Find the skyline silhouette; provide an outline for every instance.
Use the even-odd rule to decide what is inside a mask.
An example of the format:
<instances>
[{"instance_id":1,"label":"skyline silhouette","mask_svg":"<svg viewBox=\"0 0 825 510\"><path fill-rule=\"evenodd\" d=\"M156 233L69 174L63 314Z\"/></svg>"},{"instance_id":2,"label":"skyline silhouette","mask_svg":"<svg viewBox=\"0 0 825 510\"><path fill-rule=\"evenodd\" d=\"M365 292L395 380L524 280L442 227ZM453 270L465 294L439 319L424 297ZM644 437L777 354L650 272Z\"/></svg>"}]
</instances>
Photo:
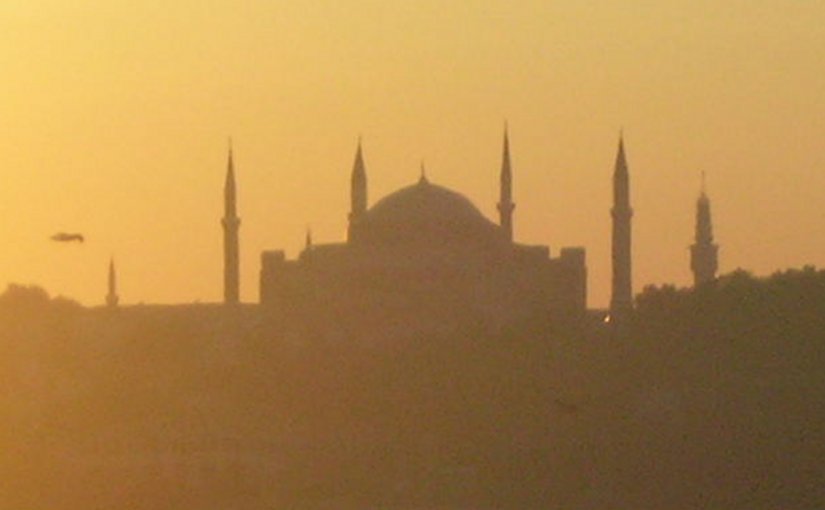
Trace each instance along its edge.
<instances>
[{"instance_id":1,"label":"skyline silhouette","mask_svg":"<svg viewBox=\"0 0 825 510\"><path fill-rule=\"evenodd\" d=\"M619 141L612 176L613 204L609 212L614 230L610 240L613 248L611 277L613 281L611 304L605 306L594 306L589 299L584 300L589 309L607 309L617 314L632 307L634 296L644 288L656 284L651 282L633 282L631 270L634 249L630 234L630 225L633 215L629 172L622 129L619 134ZM218 301L230 304L242 302L259 303L261 290L254 298L244 301L240 300L240 284L241 278L239 228L241 221L238 211L234 153L230 137L224 185L223 216L220 221L223 229L223 299ZM701 172L701 183L695 205L694 242L690 247L689 268L694 286L713 281L719 269L718 260L719 245L714 242L705 172ZM500 195L497 205L499 225L509 242L518 242L513 233L515 203L512 196L512 183L513 175L510 151L509 128L505 122L499 179ZM370 211L373 204L368 201L367 180L363 152L362 137L358 136L355 161L351 175L351 200L347 240L351 240L353 224L358 217ZM117 306L120 297L113 293L114 263L110 257L108 291L103 302L108 306ZM85 243L83 234L60 232L49 238L54 241ZM307 225L303 250L296 255L297 260L312 247L311 230ZM429 184L422 161L419 182ZM584 289L588 289L591 282L585 276ZM551 255L555 256L560 252L557 248ZM250 271L257 272L258 268L252 267ZM93 307L100 303L88 303ZM376 202L381 202L385 197L381 197ZM196 298L195 303L204 301ZM669 286L673 282L663 282ZM779 271L788 268L775 268Z\"/></svg>"},{"instance_id":2,"label":"skyline silhouette","mask_svg":"<svg viewBox=\"0 0 825 510\"><path fill-rule=\"evenodd\" d=\"M292 257L302 249L308 223L318 244L346 237L349 169L355 137L361 133L370 156L372 197L381 197L417 179L419 160L426 159L429 178L469 197L489 219L497 217L502 122L509 119L516 208L515 239L536 244L585 246L588 250L591 306L606 307L610 292L610 181L617 132L624 125L633 174L634 283L691 283L689 261L699 176L705 170L714 204L715 235L724 246L720 269L725 272L739 266L763 275L780 268L825 265L825 233L819 204L825 202L825 152L820 148L825 105L821 72L825 35L816 21L825 17L825 5L774 0L749 5L699 1L687 7L667 4L632 6L525 1L517 8L498 0L473 8L425 0L412 5L366 2L354 7L312 0L276 7L262 0L243 4L220 0L206 7L187 0L160 9L152 3L123 4L91 0L80 5L9 0L0 9L0 31L7 39L0 51L8 76L0 102L0 166L2 173L0 233L8 244L0 253L0 282L30 282L89 304L100 303L100 274L112 252L117 256L123 303L221 301L222 285L206 275L221 273L222 256L215 224L220 209L227 134L235 136L239 214L243 219L240 268L255 268L261 250L282 245ZM45 238L59 230L82 232L90 240L82 246L48 243ZM244 269L241 300L255 300L256 275Z\"/></svg>"},{"instance_id":3,"label":"skyline silhouette","mask_svg":"<svg viewBox=\"0 0 825 510\"><path fill-rule=\"evenodd\" d=\"M407 1L140 0L3 0L0 5L0 237L0 509L399 509L825 509L825 348L825 2L693 0L689 2Z\"/></svg>"},{"instance_id":4,"label":"skyline silhouette","mask_svg":"<svg viewBox=\"0 0 825 510\"><path fill-rule=\"evenodd\" d=\"M377 223L375 217L383 213L374 213L368 198L367 169L364 161L362 140L359 136L351 177L351 206L347 216L349 225L345 244L321 244L322 251L337 251L349 244L363 252L366 245L359 247L369 238L368 244L373 244L383 237L416 239L422 235L435 238L448 235L438 243L450 243L464 237L463 229L472 227L461 220L463 204L440 204L437 195L446 193L466 202L470 215L479 215L471 201L454 191L432 185L426 176L423 161L417 186L409 186L377 200L378 209L401 208L410 190L440 190L432 198L419 203L404 204L403 208L409 210L400 217L422 215L427 207L446 208L436 215L429 213L410 224L406 219L396 225L398 217L382 227L386 232L373 239L379 232L367 235L361 224L368 219L366 225L385 223L386 218ZM599 309L588 305L588 292L586 247L562 247L555 252L548 252L548 248L529 243L521 245L514 237L514 230L512 187L513 174L510 151L509 130L505 122L503 137L499 183L500 197L496 207L499 213L499 222L495 226L501 231L492 235L523 251L541 249L557 260L547 259L553 264L570 265L574 251L576 262L562 271L572 271L570 275L553 277L562 279L550 284L553 294L563 287L570 286L563 298L545 296L542 300L544 309L558 311L559 303L568 302L562 308L578 303L568 310ZM629 172L624 143L624 134L620 131L613 175L613 206L609 209L613 226L612 287L611 305L607 308L614 317L629 313L633 305L635 292L631 274L632 257L631 224L633 213L630 196ZM224 186L223 215L220 221L223 231L223 304L233 305L240 303L240 246L239 229L242 219L238 216L237 193L233 148L230 137ZM710 203L706 190L705 175L703 171L700 190L696 205L695 244L691 246L690 270L694 273L694 286L714 281L718 267L718 244L713 243ZM258 298L248 302L256 303L273 300L273 296L282 292L273 290L281 285L282 273L295 271L285 266L318 258L310 252L315 248L312 241L311 229L307 226L304 250L291 262L283 250L261 252L262 263ZM110 257L108 269L108 285L104 303L108 307L118 306L120 298L116 291L114 257ZM78 241L85 242L81 234L66 234L61 232L52 236L52 240L63 242ZM354 277L349 273L353 268L343 271L339 261L332 264L330 270L341 273L335 278L343 281ZM319 268L333 259L321 262L327 256L322 256L321 260L314 260L298 272L304 273L312 267ZM442 230L425 233L415 231L425 227L421 220ZM491 276L491 270L503 263L500 261L483 270L485 280ZM377 269L382 263L375 260L368 262L375 255L370 255L363 261ZM415 243L396 255L420 257L409 250ZM299 285L306 287L316 287L321 283L308 280ZM276 281L264 283L272 278L273 270L277 275ZM352 289L339 293L351 297ZM459 216L453 219L449 216L459 211ZM334 282L329 281L320 287L327 287ZM286 296L279 296L276 301L285 300ZM380 278L391 278L388 273ZM650 285L642 283L640 289ZM387 203L398 202L391 207ZM366 257L365 252L357 257ZM542 279L537 274L533 279ZM273 262L280 269L274 269ZM492 226L488 219L483 220ZM446 251L441 257L447 257Z\"/></svg>"}]
</instances>

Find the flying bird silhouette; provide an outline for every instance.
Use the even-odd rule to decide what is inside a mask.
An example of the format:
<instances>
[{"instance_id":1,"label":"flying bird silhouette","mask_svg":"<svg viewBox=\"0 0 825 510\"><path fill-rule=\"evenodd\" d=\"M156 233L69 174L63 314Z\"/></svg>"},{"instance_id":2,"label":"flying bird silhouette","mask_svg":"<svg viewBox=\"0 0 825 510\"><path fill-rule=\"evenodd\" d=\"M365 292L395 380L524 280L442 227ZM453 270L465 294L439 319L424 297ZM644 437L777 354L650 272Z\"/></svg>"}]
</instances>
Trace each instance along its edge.
<instances>
[{"instance_id":1,"label":"flying bird silhouette","mask_svg":"<svg viewBox=\"0 0 825 510\"><path fill-rule=\"evenodd\" d=\"M83 243L85 240L83 235L78 233L73 233L59 232L51 236L51 240L59 242L78 242Z\"/></svg>"}]
</instances>

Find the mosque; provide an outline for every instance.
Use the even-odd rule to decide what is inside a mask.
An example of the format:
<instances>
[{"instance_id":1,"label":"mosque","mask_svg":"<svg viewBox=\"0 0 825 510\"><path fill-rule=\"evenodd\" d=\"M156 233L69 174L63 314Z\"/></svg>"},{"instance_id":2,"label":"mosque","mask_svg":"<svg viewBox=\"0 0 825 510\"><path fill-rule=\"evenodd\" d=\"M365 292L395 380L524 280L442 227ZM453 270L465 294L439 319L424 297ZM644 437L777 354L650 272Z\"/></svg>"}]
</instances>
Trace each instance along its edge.
<instances>
[{"instance_id":1,"label":"mosque","mask_svg":"<svg viewBox=\"0 0 825 510\"><path fill-rule=\"evenodd\" d=\"M564 318L583 316L587 311L587 271L584 247L562 247L554 254L548 246L523 244L513 240L513 178L508 133L504 130L497 223L490 220L464 195L429 181L423 169L419 181L396 191L369 205L367 170L359 139L351 175L347 238L341 243L314 244L308 232L306 245L295 260L288 260L281 249L261 253L259 307L266 317L365 321L377 316L425 318L436 322L458 318L484 323L504 323L536 315ZM620 140L613 173L612 242L612 292L609 313L615 319L631 313L633 306L631 267L631 216L629 173L622 136ZM230 147L224 192L224 214L222 221L224 240L224 305L239 305L239 225L233 157ZM716 279L718 247L713 241L709 202L703 186L697 205L695 244L691 248L691 266L696 286ZM110 266L107 305L117 307L114 266Z\"/></svg>"},{"instance_id":2,"label":"mosque","mask_svg":"<svg viewBox=\"0 0 825 510\"><path fill-rule=\"evenodd\" d=\"M515 243L513 237L512 172L508 138L505 132L500 180L499 223L490 222L466 196L429 181L423 170L419 181L396 191L368 206L367 172L360 142L357 149L351 177L349 224L346 242L315 245L309 240L297 260L286 260L284 251L265 251L261 257L260 304L273 312L303 309L331 308L348 317L363 311L365 315L379 309L384 313L401 313L407 309L417 314L505 321L522 316L546 312L553 314L582 314L586 308L586 269L584 248L563 248L553 257L549 247Z\"/></svg>"}]
</instances>

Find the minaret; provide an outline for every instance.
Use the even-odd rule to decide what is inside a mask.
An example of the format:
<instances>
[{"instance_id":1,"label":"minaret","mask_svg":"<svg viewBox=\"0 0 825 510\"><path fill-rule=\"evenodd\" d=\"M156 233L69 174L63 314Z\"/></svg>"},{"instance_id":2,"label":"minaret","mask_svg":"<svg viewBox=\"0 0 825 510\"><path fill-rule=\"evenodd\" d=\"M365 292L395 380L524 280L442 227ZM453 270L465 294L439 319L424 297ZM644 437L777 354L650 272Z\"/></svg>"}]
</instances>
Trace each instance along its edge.
<instances>
[{"instance_id":1,"label":"minaret","mask_svg":"<svg viewBox=\"0 0 825 510\"><path fill-rule=\"evenodd\" d=\"M705 177L703 172L701 190L696 207L695 241L691 248L691 267L694 277L694 285L699 286L714 280L718 266L718 245L713 242L713 238L710 207L710 202L705 191Z\"/></svg>"},{"instance_id":2,"label":"minaret","mask_svg":"<svg viewBox=\"0 0 825 510\"><path fill-rule=\"evenodd\" d=\"M229 304L239 304L239 239L238 235L240 220L237 215L236 204L236 190L231 139L228 156L228 165L224 190L224 206L225 210L222 222L224 233L224 303Z\"/></svg>"},{"instance_id":3,"label":"minaret","mask_svg":"<svg viewBox=\"0 0 825 510\"><path fill-rule=\"evenodd\" d=\"M500 225L508 241L513 242L513 232L512 215L515 205L512 201L512 175L509 148L509 143L507 126L505 124L503 147L503 153L500 177L500 198L497 206L500 217Z\"/></svg>"},{"instance_id":4,"label":"minaret","mask_svg":"<svg viewBox=\"0 0 825 510\"><path fill-rule=\"evenodd\" d=\"M354 229L365 212L367 208L367 180L365 166L362 153L361 141L359 137L355 159L351 176L351 209L349 215L348 239L352 241Z\"/></svg>"},{"instance_id":5,"label":"minaret","mask_svg":"<svg viewBox=\"0 0 825 510\"><path fill-rule=\"evenodd\" d=\"M611 210L612 220L612 292L610 310L612 318L618 318L632 310L631 243L631 219L634 212L630 206L629 187L629 178L622 134L620 137L613 177L613 206Z\"/></svg>"},{"instance_id":6,"label":"minaret","mask_svg":"<svg viewBox=\"0 0 825 510\"><path fill-rule=\"evenodd\" d=\"M106 305L111 308L117 307L119 302L119 298L117 294L117 288L116 275L114 263L113 258L110 259L108 278L108 292L106 296Z\"/></svg>"}]
</instances>

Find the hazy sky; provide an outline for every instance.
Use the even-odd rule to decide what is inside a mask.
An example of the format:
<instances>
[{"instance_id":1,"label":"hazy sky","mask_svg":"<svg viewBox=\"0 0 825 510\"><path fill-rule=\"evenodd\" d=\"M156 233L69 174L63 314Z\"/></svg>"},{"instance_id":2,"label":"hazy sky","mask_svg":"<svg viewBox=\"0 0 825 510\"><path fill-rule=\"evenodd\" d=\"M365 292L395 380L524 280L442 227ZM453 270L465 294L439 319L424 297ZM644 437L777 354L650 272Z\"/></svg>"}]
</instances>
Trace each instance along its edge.
<instances>
[{"instance_id":1,"label":"hazy sky","mask_svg":"<svg viewBox=\"0 0 825 510\"><path fill-rule=\"evenodd\" d=\"M591 307L605 305L609 296L610 188L618 131L624 127L634 210L634 289L650 283L688 284L695 201L702 171L707 172L722 273L741 267L763 274L780 268L825 263L825 2L815 0L537 1L104 0L3 0L0 4L0 237L0 282L35 283L88 304L102 303L109 255L115 255L123 303L217 301L222 294L222 195L228 135L234 138L241 218L242 298L256 301L260 251L283 248L294 258L310 225L316 242L341 241L345 237L350 174L357 137L363 135L371 202L417 178L420 159L425 159L430 180L464 192L489 218L495 218L503 120L509 121L513 157L516 240L527 243L587 247ZM85 245L60 245L47 239L58 230L83 232L89 239Z\"/></svg>"}]
</instances>

